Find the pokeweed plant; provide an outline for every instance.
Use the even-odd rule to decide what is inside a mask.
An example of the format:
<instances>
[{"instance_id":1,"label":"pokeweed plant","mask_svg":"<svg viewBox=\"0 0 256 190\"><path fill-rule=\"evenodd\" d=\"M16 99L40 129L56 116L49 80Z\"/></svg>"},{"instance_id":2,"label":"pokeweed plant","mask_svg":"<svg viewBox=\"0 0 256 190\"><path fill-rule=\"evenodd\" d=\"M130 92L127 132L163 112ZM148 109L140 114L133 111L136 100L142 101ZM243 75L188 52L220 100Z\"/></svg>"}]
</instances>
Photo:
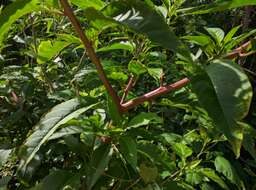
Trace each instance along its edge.
<instances>
[{"instance_id":1,"label":"pokeweed plant","mask_svg":"<svg viewBox=\"0 0 256 190\"><path fill-rule=\"evenodd\" d=\"M209 35L200 33L196 36L183 33L179 38L175 33L173 22L178 22L178 17L191 14L202 14L249 5L256 5L254 0L241 1L237 0L217 1L212 4L190 8L183 8L184 1L164 1L159 4L152 1L126 0L109 1L51 0L18 0L3 8L0 19L0 41L3 64L1 74L1 97L3 114L0 125L2 134L0 163L2 176L0 186L9 189L170 189L253 189L255 182L255 129L243 121L250 109L252 94L252 88L248 77L234 59L251 55L254 51L252 40L237 48L233 49L245 39L254 34L255 30L233 38L238 27L234 28L225 36L220 28L205 28ZM26 24L31 23L31 35L16 34L12 39L22 46L23 52L18 55L27 58L17 67L7 66L9 44L5 40L6 35L10 38L21 29L26 34ZM194 56L194 47L187 45L186 40L200 46L198 51ZM246 150L251 156L246 163L240 150ZM13 28L15 22L21 22L21 28ZM25 14L31 14L26 21L21 19Z\"/></svg>"}]
</instances>

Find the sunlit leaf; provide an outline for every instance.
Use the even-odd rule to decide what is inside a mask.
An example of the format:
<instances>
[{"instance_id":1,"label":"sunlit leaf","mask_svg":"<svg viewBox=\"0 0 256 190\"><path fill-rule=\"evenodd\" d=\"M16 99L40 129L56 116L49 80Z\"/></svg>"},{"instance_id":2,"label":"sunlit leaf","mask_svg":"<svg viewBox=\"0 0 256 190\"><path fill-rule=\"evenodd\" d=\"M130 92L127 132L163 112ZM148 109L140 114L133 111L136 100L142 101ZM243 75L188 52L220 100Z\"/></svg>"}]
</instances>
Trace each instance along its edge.
<instances>
[{"instance_id":1,"label":"sunlit leaf","mask_svg":"<svg viewBox=\"0 0 256 190\"><path fill-rule=\"evenodd\" d=\"M241 127L237 125L237 121L242 120L247 114L249 110L250 104L252 97L252 88L247 76L243 72L239 66L234 63L230 61L226 61L216 60L207 67L205 71L201 70L192 80L192 87L198 96L199 100L215 123L218 130L226 135L226 136L230 141L236 156L239 156L240 149L243 136Z\"/></svg>"}]
</instances>

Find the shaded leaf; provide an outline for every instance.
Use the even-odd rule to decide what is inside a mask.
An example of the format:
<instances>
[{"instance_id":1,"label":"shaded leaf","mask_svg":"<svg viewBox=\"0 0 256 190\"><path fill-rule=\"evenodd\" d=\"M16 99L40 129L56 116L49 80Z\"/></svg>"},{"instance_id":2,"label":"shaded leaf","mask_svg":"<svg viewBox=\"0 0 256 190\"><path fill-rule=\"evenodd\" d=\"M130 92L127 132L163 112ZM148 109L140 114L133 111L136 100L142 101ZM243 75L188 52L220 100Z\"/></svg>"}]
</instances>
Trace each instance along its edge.
<instances>
[{"instance_id":1,"label":"shaded leaf","mask_svg":"<svg viewBox=\"0 0 256 190\"><path fill-rule=\"evenodd\" d=\"M72 173L68 171L64 170L55 170L57 171L52 171L49 175L44 178L41 183L40 183L31 189L32 190L54 190L67 189L74 190L79 188L80 184L80 176L75 175Z\"/></svg>"},{"instance_id":2,"label":"shaded leaf","mask_svg":"<svg viewBox=\"0 0 256 190\"><path fill-rule=\"evenodd\" d=\"M199 170L201 171L200 172L204 175L209 178L213 181L217 183L220 187L227 190L229 189L228 187L222 179L217 175L213 169L209 168L203 168Z\"/></svg>"},{"instance_id":3,"label":"shaded leaf","mask_svg":"<svg viewBox=\"0 0 256 190\"><path fill-rule=\"evenodd\" d=\"M87 173L87 181L86 179L88 189L91 190L106 168L111 158L113 153L113 147L112 149L111 145L102 145L93 152L92 158L89 164L89 167Z\"/></svg>"},{"instance_id":4,"label":"shaded leaf","mask_svg":"<svg viewBox=\"0 0 256 190\"><path fill-rule=\"evenodd\" d=\"M126 137L121 137L119 141L120 145L120 150L123 156L126 160L133 168L136 172L137 170L137 146L136 141L132 138L128 136L124 136Z\"/></svg>"},{"instance_id":5,"label":"shaded leaf","mask_svg":"<svg viewBox=\"0 0 256 190\"><path fill-rule=\"evenodd\" d=\"M215 158L214 164L215 166L217 171L223 174L228 179L233 183L240 187L241 185L240 179L236 171L229 161L223 157L219 156Z\"/></svg>"},{"instance_id":6,"label":"shaded leaf","mask_svg":"<svg viewBox=\"0 0 256 190\"><path fill-rule=\"evenodd\" d=\"M78 116L84 112L94 107L97 104L93 104L89 106L81 108L78 107L82 105L78 99L71 99L56 106L49 112L44 116L43 116L38 124L34 127L33 132L27 139L21 150L20 155L22 159L19 168L19 170L24 170L28 164L33 158L42 145L48 141L51 136L58 128L59 127L67 122L72 119Z\"/></svg>"},{"instance_id":7,"label":"shaded leaf","mask_svg":"<svg viewBox=\"0 0 256 190\"><path fill-rule=\"evenodd\" d=\"M153 166L147 166L147 165L143 163L141 164L139 170L140 168L140 175L146 184L152 182L154 182L158 176L158 171L157 167Z\"/></svg>"}]
</instances>

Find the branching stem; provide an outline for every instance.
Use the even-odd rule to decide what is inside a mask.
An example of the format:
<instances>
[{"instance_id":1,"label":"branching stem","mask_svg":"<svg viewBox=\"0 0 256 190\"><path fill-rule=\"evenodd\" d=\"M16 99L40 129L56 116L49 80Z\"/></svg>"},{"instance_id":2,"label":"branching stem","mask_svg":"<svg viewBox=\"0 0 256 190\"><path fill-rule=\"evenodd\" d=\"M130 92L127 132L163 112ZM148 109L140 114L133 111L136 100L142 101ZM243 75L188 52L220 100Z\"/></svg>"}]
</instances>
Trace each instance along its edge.
<instances>
[{"instance_id":1,"label":"branching stem","mask_svg":"<svg viewBox=\"0 0 256 190\"><path fill-rule=\"evenodd\" d=\"M101 80L109 94L112 98L118 109L120 113L124 113L140 104L144 103L143 102L151 100L159 96L182 87L189 83L189 79L185 78L173 84L162 86L154 90L139 97L129 101L125 103L123 103L130 89L132 88L133 84L133 78L131 78L124 92L124 94L122 100L120 100L120 99L108 80L104 71L100 60L97 56L95 51L91 43L82 29L81 25L75 15L67 0L60 0L62 6L63 6L64 10L64 14L68 17L79 36L82 42L85 47L88 56L95 65Z\"/></svg>"},{"instance_id":2,"label":"branching stem","mask_svg":"<svg viewBox=\"0 0 256 190\"><path fill-rule=\"evenodd\" d=\"M72 9L67 1L68 0L60 0L61 3L64 9L64 15L66 15L70 20L72 24L79 36L82 42L85 47L88 56L95 65L98 72L100 78L108 92L111 97L112 97L114 102L119 110L120 111L121 111L120 100L110 83L106 76L99 58L97 56L94 49L86 35L82 29L81 25L78 20L74 14Z\"/></svg>"}]
</instances>

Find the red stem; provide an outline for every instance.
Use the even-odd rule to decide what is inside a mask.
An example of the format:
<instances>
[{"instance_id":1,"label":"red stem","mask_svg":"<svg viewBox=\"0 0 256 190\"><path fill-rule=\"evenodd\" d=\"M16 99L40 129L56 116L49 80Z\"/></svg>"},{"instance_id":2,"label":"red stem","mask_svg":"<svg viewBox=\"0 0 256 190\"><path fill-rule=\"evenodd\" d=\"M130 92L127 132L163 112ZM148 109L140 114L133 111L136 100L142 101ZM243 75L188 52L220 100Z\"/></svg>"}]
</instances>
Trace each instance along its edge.
<instances>
[{"instance_id":1,"label":"red stem","mask_svg":"<svg viewBox=\"0 0 256 190\"><path fill-rule=\"evenodd\" d=\"M154 90L139 97L122 104L122 108L123 112L125 112L134 107L145 102L153 99L161 95L163 95L169 93L170 91L178 89L184 86L190 82L191 81L187 78L185 78L181 80L172 84L164 86L162 86Z\"/></svg>"},{"instance_id":2,"label":"red stem","mask_svg":"<svg viewBox=\"0 0 256 190\"><path fill-rule=\"evenodd\" d=\"M69 18L71 22L74 27L87 51L87 54L88 56L95 65L98 72L100 78L102 82L107 90L109 94L113 99L114 102L119 110L120 111L121 111L120 100L110 83L106 76L99 58L97 56L94 49L91 44L91 43L82 29L82 28L78 20L74 14L72 9L67 1L68 0L60 0L61 3L64 9L64 14Z\"/></svg>"},{"instance_id":3,"label":"red stem","mask_svg":"<svg viewBox=\"0 0 256 190\"><path fill-rule=\"evenodd\" d=\"M235 49L231 52L226 54L224 57L224 58L229 59L233 59L237 57L241 57L242 54L242 57L245 57L245 55L248 56L252 54L253 53L248 54L244 54L244 52L243 51L251 45L251 40L243 44L239 47ZM256 38L255 36L254 41Z\"/></svg>"}]
</instances>

